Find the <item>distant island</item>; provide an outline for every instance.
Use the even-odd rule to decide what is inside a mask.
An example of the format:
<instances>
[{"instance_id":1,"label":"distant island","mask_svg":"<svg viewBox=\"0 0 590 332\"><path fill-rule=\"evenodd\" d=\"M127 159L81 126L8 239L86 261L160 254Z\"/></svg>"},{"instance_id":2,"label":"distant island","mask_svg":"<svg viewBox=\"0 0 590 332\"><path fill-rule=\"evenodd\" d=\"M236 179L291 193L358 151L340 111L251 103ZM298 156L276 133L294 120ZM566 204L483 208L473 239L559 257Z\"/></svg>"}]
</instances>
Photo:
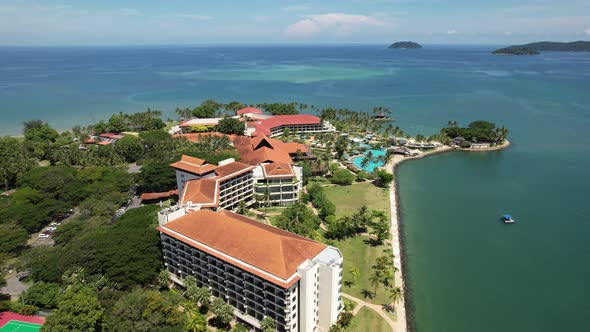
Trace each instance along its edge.
<instances>
[{"instance_id":1,"label":"distant island","mask_svg":"<svg viewBox=\"0 0 590 332\"><path fill-rule=\"evenodd\" d=\"M538 42L521 45L514 45L493 51L492 54L501 55L535 55L540 54L541 51L562 51L577 52L590 51L590 41L578 41L574 42Z\"/></svg>"},{"instance_id":2,"label":"distant island","mask_svg":"<svg viewBox=\"0 0 590 332\"><path fill-rule=\"evenodd\" d=\"M388 48L408 49L418 49L423 47L419 44L411 41L402 41L400 42L396 42L390 45Z\"/></svg>"}]
</instances>

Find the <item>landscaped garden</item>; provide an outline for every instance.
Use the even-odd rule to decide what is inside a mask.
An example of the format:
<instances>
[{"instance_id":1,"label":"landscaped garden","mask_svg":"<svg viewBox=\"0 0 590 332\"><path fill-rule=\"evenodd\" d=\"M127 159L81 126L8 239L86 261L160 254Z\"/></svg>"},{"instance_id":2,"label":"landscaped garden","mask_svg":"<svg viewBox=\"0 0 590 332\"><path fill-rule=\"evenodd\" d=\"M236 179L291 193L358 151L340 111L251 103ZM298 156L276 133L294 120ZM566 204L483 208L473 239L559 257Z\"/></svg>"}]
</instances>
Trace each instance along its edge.
<instances>
[{"instance_id":1,"label":"landscaped garden","mask_svg":"<svg viewBox=\"0 0 590 332\"><path fill-rule=\"evenodd\" d=\"M333 202L336 207L336 216L338 217L346 215L351 215L355 212L362 206L366 206L370 210L384 211L389 218L390 212L389 190L386 188L381 188L369 183L361 183L348 186L333 186L324 188L326 194L329 200Z\"/></svg>"},{"instance_id":2,"label":"landscaped garden","mask_svg":"<svg viewBox=\"0 0 590 332\"><path fill-rule=\"evenodd\" d=\"M378 332L391 332L391 328L385 320L374 311L371 309L364 307L355 315L350 324L345 331L350 332L363 332L367 331Z\"/></svg>"}]
</instances>

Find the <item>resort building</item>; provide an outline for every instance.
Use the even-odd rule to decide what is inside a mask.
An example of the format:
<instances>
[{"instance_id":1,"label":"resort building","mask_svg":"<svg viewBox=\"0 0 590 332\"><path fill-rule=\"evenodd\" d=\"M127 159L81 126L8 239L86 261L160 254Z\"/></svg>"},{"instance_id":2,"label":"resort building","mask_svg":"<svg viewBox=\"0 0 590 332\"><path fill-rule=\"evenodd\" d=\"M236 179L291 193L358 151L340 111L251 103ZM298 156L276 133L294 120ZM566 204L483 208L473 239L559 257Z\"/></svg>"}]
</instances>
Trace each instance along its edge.
<instances>
[{"instance_id":1,"label":"resort building","mask_svg":"<svg viewBox=\"0 0 590 332\"><path fill-rule=\"evenodd\" d=\"M188 210L199 210L202 208L207 208L215 210L222 209L234 210L238 208L242 201L248 206L254 203L254 180L253 171L255 167L229 159L220 162L218 166L212 165L201 159L183 155L179 161L170 165L176 169L177 187L179 195L179 202L180 206Z\"/></svg>"},{"instance_id":2,"label":"resort building","mask_svg":"<svg viewBox=\"0 0 590 332\"><path fill-rule=\"evenodd\" d=\"M237 319L253 327L260 328L260 321L265 317L270 317L275 321L278 331L327 331L336 321L343 307L340 297L343 257L338 249L288 232L226 210L215 212L208 209L188 213L169 211L160 213L159 218L162 247L165 265L175 282L182 285L182 280L188 276L195 277L199 287L208 287L213 295L222 299L234 307Z\"/></svg>"},{"instance_id":3,"label":"resort building","mask_svg":"<svg viewBox=\"0 0 590 332\"><path fill-rule=\"evenodd\" d=\"M319 117L306 114L298 114L294 115L279 115L253 122L247 122L245 136L256 136L265 135L271 137L282 136L285 130L287 130L291 133L303 134L310 133L335 132L335 127L326 121L322 121Z\"/></svg>"},{"instance_id":4,"label":"resort building","mask_svg":"<svg viewBox=\"0 0 590 332\"><path fill-rule=\"evenodd\" d=\"M254 169L255 189L255 198L259 205L273 205L284 206L291 205L298 201L300 192L302 188L302 168L285 163L275 162L270 163L262 163Z\"/></svg>"},{"instance_id":5,"label":"resort building","mask_svg":"<svg viewBox=\"0 0 590 332\"><path fill-rule=\"evenodd\" d=\"M276 205L290 205L296 202L299 198L299 193L302 188L302 168L298 166L293 166L293 160L315 159L311 151L306 145L298 143L288 143L262 135L254 138L244 137L238 137L234 140L234 144L241 156L241 161L257 167L254 170L256 200L261 204Z\"/></svg>"}]
</instances>

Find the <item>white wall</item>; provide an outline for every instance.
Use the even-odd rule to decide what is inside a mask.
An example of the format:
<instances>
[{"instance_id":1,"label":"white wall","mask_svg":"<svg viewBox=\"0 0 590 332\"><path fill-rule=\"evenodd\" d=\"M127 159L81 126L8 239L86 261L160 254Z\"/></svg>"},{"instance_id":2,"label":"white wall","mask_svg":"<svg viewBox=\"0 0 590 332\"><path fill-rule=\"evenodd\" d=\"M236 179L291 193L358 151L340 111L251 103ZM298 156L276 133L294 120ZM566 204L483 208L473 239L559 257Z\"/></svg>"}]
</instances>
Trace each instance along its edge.
<instances>
[{"instance_id":1,"label":"white wall","mask_svg":"<svg viewBox=\"0 0 590 332\"><path fill-rule=\"evenodd\" d=\"M299 331L306 332L312 332L316 326L317 310L318 284L318 264L314 264L313 262L308 260L298 268L298 274L301 276L299 290Z\"/></svg>"}]
</instances>

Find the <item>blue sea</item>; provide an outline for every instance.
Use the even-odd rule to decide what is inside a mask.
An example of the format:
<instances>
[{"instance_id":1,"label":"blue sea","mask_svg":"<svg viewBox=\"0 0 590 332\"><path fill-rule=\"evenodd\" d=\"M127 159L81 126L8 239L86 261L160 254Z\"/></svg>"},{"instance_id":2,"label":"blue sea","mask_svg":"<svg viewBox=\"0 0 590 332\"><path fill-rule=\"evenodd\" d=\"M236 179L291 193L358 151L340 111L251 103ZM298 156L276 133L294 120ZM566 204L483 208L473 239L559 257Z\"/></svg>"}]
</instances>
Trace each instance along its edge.
<instances>
[{"instance_id":1,"label":"blue sea","mask_svg":"<svg viewBox=\"0 0 590 332\"><path fill-rule=\"evenodd\" d=\"M0 48L0 134L20 134L22 121L38 117L63 130L75 124L89 124L115 113L159 109L173 119L175 107L191 107L209 98L225 102L236 100L248 103L297 101L318 106L330 106L369 111L379 105L391 108L397 125L410 133L430 135L453 119L464 125L474 120L486 119L508 127L513 145L507 150L487 153L452 152L402 164L398 170L401 211L414 324L419 332L528 331L589 331L590 307L590 159L590 53L546 53L536 56L494 56L489 53L497 46L453 46L427 45L421 50L392 50L383 45L341 46L258 46L168 47ZM511 213L518 222L508 226L498 222L503 213Z\"/></svg>"}]
</instances>

